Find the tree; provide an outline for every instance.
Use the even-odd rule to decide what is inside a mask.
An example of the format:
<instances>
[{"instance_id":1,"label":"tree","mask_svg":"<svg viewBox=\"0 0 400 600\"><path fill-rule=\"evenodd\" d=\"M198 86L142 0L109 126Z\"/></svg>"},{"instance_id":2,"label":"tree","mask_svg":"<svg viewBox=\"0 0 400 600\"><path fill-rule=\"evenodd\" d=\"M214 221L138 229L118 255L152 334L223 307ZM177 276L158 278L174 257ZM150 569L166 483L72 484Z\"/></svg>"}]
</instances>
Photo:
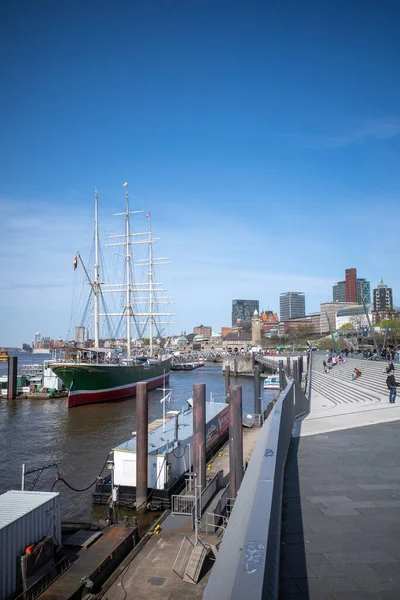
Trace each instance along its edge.
<instances>
[{"instance_id":1,"label":"tree","mask_svg":"<svg viewBox=\"0 0 400 600\"><path fill-rule=\"evenodd\" d=\"M342 330L353 330L354 328L352 324L353 323L346 323L342 325L339 329Z\"/></svg>"}]
</instances>

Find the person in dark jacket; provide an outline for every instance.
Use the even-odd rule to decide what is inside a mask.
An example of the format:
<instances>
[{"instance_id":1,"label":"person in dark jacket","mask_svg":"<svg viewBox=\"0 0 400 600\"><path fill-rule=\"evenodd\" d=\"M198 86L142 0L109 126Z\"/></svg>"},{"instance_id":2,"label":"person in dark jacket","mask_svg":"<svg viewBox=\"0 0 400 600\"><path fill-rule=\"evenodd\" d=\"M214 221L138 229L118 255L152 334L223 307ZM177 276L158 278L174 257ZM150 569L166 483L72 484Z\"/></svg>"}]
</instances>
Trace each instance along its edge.
<instances>
[{"instance_id":1,"label":"person in dark jacket","mask_svg":"<svg viewBox=\"0 0 400 600\"><path fill-rule=\"evenodd\" d=\"M389 402L391 403L395 403L397 393L397 389L396 389L399 385L398 381L397 383L394 375L391 371L387 377L386 382L386 383L390 393L389 396Z\"/></svg>"}]
</instances>

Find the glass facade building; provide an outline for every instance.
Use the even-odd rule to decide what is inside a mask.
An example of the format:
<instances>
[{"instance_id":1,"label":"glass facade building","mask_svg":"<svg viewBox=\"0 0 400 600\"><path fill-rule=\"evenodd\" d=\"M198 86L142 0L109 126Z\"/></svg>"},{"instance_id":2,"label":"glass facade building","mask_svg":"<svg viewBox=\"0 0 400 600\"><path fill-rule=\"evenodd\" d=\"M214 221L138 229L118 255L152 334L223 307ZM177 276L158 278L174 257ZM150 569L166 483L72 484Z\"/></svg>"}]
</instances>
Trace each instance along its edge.
<instances>
[{"instance_id":1,"label":"glass facade building","mask_svg":"<svg viewBox=\"0 0 400 600\"><path fill-rule=\"evenodd\" d=\"M333 302L346 302L346 283L344 280L333 285Z\"/></svg>"},{"instance_id":2,"label":"glass facade building","mask_svg":"<svg viewBox=\"0 0 400 600\"><path fill-rule=\"evenodd\" d=\"M280 321L286 321L293 318L304 317L305 315L305 294L302 292L288 292L280 294Z\"/></svg>"},{"instance_id":3,"label":"glass facade building","mask_svg":"<svg viewBox=\"0 0 400 600\"><path fill-rule=\"evenodd\" d=\"M232 327L247 325L251 324L251 320L255 310L259 313L259 300L250 300L236 299L232 301Z\"/></svg>"}]
</instances>

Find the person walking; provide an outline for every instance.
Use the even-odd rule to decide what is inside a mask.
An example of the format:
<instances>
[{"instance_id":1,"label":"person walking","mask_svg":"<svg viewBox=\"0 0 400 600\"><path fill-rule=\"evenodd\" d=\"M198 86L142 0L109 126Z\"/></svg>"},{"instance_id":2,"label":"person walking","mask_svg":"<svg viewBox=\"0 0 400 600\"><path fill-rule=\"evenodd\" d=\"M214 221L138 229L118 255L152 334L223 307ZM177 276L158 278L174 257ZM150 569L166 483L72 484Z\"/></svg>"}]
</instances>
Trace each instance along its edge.
<instances>
[{"instance_id":1,"label":"person walking","mask_svg":"<svg viewBox=\"0 0 400 600\"><path fill-rule=\"evenodd\" d=\"M389 390L389 403L395 403L396 399L397 392L397 388L400 384L396 381L393 372L389 372L388 377L387 375L386 383Z\"/></svg>"}]
</instances>

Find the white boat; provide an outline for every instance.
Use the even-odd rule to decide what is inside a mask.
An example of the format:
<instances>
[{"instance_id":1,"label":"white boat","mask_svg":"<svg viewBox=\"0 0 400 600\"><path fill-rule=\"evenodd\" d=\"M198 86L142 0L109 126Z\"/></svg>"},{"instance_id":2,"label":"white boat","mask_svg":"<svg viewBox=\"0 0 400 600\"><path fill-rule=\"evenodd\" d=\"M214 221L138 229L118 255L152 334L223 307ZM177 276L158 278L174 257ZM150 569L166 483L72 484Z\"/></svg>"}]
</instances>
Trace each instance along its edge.
<instances>
[{"instance_id":1,"label":"white boat","mask_svg":"<svg viewBox=\"0 0 400 600\"><path fill-rule=\"evenodd\" d=\"M177 411L178 426L177 430L174 417L159 423L155 421L156 428L149 428L148 439L148 487L151 491L151 499L149 503L151 510L159 510L169 508L171 495L177 492L184 484L184 479L189 476L192 468L193 454L193 410L190 408L181 412ZM112 484L110 476L100 480L97 484L93 496L93 504L105 504L112 491L112 486L118 487L119 505L134 508L136 500L136 432L132 438L113 448L113 460L114 464ZM218 402L206 402L206 447L207 453L218 447L228 434L229 424L229 404Z\"/></svg>"},{"instance_id":2,"label":"white boat","mask_svg":"<svg viewBox=\"0 0 400 600\"><path fill-rule=\"evenodd\" d=\"M275 375L272 375L264 379L264 386L263 384L264 389L278 390L280 389L279 374Z\"/></svg>"}]
</instances>

